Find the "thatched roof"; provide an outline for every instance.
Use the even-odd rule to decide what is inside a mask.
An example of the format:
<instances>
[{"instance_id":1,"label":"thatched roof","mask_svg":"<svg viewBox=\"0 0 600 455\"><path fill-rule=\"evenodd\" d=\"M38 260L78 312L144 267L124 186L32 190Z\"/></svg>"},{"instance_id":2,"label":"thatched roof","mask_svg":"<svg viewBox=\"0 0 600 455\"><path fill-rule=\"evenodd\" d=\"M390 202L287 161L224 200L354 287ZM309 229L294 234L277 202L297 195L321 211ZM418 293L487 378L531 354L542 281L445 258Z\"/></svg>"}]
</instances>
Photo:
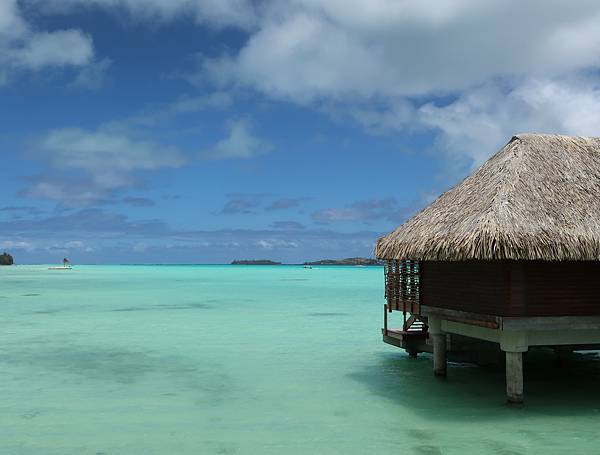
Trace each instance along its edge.
<instances>
[{"instance_id":1,"label":"thatched roof","mask_svg":"<svg viewBox=\"0 0 600 455\"><path fill-rule=\"evenodd\" d=\"M502 259L525 260L600 260L600 138L593 138L535 134L522 134L513 137L505 146L471 175L391 233L379 239L375 251L376 257L384 259L445 260L498 260Z\"/></svg>"}]
</instances>

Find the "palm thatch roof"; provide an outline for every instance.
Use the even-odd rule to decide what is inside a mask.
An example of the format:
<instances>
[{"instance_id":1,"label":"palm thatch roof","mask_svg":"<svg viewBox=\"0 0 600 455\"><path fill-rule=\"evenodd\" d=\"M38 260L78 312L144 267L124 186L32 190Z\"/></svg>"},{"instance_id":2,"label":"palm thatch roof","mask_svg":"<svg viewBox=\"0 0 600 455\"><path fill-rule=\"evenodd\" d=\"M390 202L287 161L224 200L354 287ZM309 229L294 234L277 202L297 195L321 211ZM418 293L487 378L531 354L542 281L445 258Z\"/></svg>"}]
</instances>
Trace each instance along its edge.
<instances>
[{"instance_id":1,"label":"palm thatch roof","mask_svg":"<svg viewBox=\"0 0 600 455\"><path fill-rule=\"evenodd\" d=\"M384 259L443 260L600 260L600 138L595 138L534 134L521 134L514 137L498 152L471 175L391 233L379 239L375 251L376 257Z\"/></svg>"}]
</instances>

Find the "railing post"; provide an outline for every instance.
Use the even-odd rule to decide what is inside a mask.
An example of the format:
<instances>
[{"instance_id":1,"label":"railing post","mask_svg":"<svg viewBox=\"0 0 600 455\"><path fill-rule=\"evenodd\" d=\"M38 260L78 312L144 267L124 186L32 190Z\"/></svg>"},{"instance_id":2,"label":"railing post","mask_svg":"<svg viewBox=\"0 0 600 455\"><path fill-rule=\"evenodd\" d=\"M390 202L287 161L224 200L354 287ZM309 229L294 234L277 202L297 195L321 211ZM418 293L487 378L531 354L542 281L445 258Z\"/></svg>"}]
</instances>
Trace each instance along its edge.
<instances>
[{"instance_id":1,"label":"railing post","mask_svg":"<svg viewBox=\"0 0 600 455\"><path fill-rule=\"evenodd\" d=\"M384 335L387 336L388 328L388 305L386 304L384 304Z\"/></svg>"}]
</instances>

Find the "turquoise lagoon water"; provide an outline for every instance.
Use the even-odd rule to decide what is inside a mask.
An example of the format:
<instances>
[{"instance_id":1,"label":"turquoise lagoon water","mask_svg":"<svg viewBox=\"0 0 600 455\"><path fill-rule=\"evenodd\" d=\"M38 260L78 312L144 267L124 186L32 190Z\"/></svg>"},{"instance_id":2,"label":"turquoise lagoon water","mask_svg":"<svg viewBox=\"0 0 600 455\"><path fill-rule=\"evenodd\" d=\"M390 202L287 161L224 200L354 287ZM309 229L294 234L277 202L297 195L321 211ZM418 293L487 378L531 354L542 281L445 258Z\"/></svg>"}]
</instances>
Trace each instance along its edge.
<instances>
[{"instance_id":1,"label":"turquoise lagoon water","mask_svg":"<svg viewBox=\"0 0 600 455\"><path fill-rule=\"evenodd\" d=\"M215 266L80 266L71 271L50 271L44 266L0 267L0 454L392 454L591 454L600 452L597 436L600 419L600 362L595 354L578 354L568 366L556 374L552 356L542 354L528 360L526 367L526 405L518 409L505 406L503 372L451 364L446 382L433 379L429 355L410 360L401 350L382 344L380 333L382 314L382 271L378 268L330 268Z\"/></svg>"}]
</instances>

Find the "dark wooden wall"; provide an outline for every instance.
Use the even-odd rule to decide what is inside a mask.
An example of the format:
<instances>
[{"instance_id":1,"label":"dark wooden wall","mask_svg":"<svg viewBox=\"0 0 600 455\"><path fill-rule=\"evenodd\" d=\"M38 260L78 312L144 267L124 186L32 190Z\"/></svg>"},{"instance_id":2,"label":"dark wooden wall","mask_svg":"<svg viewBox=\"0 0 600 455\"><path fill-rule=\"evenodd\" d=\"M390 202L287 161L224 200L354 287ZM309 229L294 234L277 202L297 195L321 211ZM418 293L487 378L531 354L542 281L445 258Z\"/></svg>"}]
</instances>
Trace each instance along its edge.
<instances>
[{"instance_id":1,"label":"dark wooden wall","mask_svg":"<svg viewBox=\"0 0 600 455\"><path fill-rule=\"evenodd\" d=\"M600 315L600 262L493 261L435 262L420 262L421 274L421 304L476 313L503 316L550 316L573 315Z\"/></svg>"}]
</instances>

